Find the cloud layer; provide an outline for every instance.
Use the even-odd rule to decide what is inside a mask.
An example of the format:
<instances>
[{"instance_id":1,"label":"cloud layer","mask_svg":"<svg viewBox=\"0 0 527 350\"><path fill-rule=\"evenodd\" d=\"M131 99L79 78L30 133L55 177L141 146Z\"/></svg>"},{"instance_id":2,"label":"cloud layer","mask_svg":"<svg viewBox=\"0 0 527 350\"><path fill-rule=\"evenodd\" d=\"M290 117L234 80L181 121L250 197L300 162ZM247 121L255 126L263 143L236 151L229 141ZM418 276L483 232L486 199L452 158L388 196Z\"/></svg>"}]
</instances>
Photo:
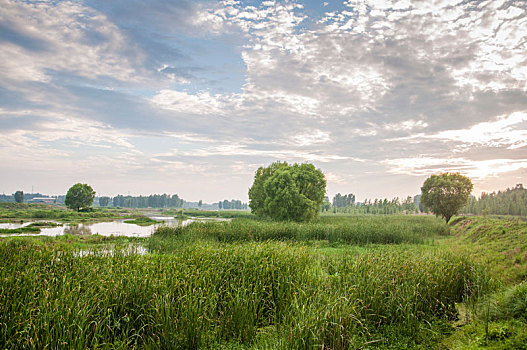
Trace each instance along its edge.
<instances>
[{"instance_id":1,"label":"cloud layer","mask_svg":"<svg viewBox=\"0 0 527 350\"><path fill-rule=\"evenodd\" d=\"M256 168L274 161L313 162L327 174L329 195L339 192L356 193L359 198L416 194L427 175L443 171L459 171L474 179L476 192L498 189L524 181L527 169L527 5L522 1L352 1L324 4L265 0L257 6L240 1L178 2L156 0L147 6L138 1L31 2L0 0L0 133L1 161L9 171L2 172L2 191L8 193L34 185L42 192L64 193L71 184L80 181L90 182L100 194L174 192L188 199L214 201L226 198L245 198Z\"/></svg>"}]
</instances>

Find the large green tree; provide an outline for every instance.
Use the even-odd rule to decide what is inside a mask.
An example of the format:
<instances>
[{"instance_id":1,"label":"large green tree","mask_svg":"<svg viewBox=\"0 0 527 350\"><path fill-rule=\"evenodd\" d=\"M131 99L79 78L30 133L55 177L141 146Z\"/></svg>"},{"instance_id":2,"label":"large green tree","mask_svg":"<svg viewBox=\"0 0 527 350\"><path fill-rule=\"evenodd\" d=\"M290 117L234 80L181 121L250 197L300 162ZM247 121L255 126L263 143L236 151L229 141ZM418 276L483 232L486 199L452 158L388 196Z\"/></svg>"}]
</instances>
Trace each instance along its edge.
<instances>
[{"instance_id":1,"label":"large green tree","mask_svg":"<svg viewBox=\"0 0 527 350\"><path fill-rule=\"evenodd\" d=\"M22 203L24 200L24 196L23 191L16 191L14 195L14 198L17 203Z\"/></svg>"},{"instance_id":2,"label":"large green tree","mask_svg":"<svg viewBox=\"0 0 527 350\"><path fill-rule=\"evenodd\" d=\"M437 175L433 175L426 180L421 188L422 193L420 198L422 204L437 216L441 216L448 223L451 217L459 212L459 211L468 201L473 185L470 179L458 173L444 173Z\"/></svg>"},{"instance_id":3,"label":"large green tree","mask_svg":"<svg viewBox=\"0 0 527 350\"><path fill-rule=\"evenodd\" d=\"M91 206L93 202L95 196L95 192L92 187L86 184L77 183L70 188L67 193L65 199L65 205L72 209L79 211L83 208L87 208Z\"/></svg>"},{"instance_id":4,"label":"large green tree","mask_svg":"<svg viewBox=\"0 0 527 350\"><path fill-rule=\"evenodd\" d=\"M277 220L307 221L317 217L320 211L320 207L324 200L326 185L326 181L324 175L321 170L317 169L311 164L298 164L290 165L285 162L276 162L267 167L260 167L256 172L253 185L249 190L249 195L251 211L258 216L271 218Z\"/></svg>"}]
</instances>

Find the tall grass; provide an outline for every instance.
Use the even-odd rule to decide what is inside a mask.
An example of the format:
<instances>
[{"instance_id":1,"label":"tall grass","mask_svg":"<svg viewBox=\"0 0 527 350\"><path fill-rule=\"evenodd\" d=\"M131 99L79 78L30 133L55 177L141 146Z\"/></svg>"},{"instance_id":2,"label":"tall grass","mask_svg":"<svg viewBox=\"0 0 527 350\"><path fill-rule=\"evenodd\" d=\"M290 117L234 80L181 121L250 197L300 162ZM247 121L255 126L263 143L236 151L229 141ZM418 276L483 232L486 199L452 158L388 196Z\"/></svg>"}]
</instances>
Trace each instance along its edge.
<instances>
[{"instance_id":1,"label":"tall grass","mask_svg":"<svg viewBox=\"0 0 527 350\"><path fill-rule=\"evenodd\" d=\"M166 209L161 212L166 215L180 215L182 212L184 216L200 217L205 217L228 218L253 218L256 216L249 211L237 210L208 210L186 209Z\"/></svg>"},{"instance_id":2,"label":"tall grass","mask_svg":"<svg viewBox=\"0 0 527 350\"><path fill-rule=\"evenodd\" d=\"M62 206L28 203L0 203L0 218L33 219L54 219L67 221L68 220L72 220L101 218L103 219L120 217L124 214L131 214L131 211L110 208L102 209L98 208L88 212L80 212L69 210Z\"/></svg>"},{"instance_id":3,"label":"tall grass","mask_svg":"<svg viewBox=\"0 0 527 350\"><path fill-rule=\"evenodd\" d=\"M243 219L236 219L229 222L219 222L206 223L196 222L182 228L172 227L162 227L155 232L150 246L160 251L171 250L170 245L178 242L164 240L164 238L176 236L190 240L199 239L212 239L220 242L261 241L273 240L284 241L300 241L323 240L336 243L353 244L384 244L421 243L448 232L448 227L434 217L416 217L401 216L397 217L368 217L326 218L320 222L302 224L290 222L278 222Z\"/></svg>"},{"instance_id":4,"label":"tall grass","mask_svg":"<svg viewBox=\"0 0 527 350\"><path fill-rule=\"evenodd\" d=\"M71 250L58 250L50 246L33 244L31 240L0 240L0 346L4 348L54 348L137 347L190 349L209 348L228 342L250 346L260 339L276 348L295 349L322 348L341 349L356 348L368 342L384 339L384 343L405 340L411 343L424 327L438 317L451 317L454 313L454 304L479 292L486 284L485 274L464 258L442 253L395 252L389 249L356 255L345 254L333 257L319 255L298 244L279 242L246 242L226 244L195 240L172 246L174 254L133 255L115 252L111 255L100 252L80 256Z\"/></svg>"}]
</instances>

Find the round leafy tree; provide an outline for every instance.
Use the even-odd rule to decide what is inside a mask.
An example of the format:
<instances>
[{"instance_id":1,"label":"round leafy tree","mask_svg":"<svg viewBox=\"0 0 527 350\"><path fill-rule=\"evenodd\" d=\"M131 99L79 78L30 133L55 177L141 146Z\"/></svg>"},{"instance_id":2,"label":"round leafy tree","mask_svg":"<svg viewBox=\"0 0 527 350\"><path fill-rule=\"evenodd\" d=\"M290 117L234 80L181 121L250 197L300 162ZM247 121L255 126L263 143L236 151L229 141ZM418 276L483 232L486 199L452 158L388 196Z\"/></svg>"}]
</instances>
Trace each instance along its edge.
<instances>
[{"instance_id":1,"label":"round leafy tree","mask_svg":"<svg viewBox=\"0 0 527 350\"><path fill-rule=\"evenodd\" d=\"M23 191L16 191L14 195L15 202L18 203L22 203L24 200L24 196Z\"/></svg>"},{"instance_id":2,"label":"round leafy tree","mask_svg":"<svg viewBox=\"0 0 527 350\"><path fill-rule=\"evenodd\" d=\"M422 193L421 198L422 204L437 216L441 216L448 223L451 217L459 212L459 211L468 201L473 185L470 179L457 173L445 173L438 175L433 175L426 180L421 188Z\"/></svg>"},{"instance_id":3,"label":"round leafy tree","mask_svg":"<svg viewBox=\"0 0 527 350\"><path fill-rule=\"evenodd\" d=\"M253 185L249 190L249 198L251 211L258 216L265 217L269 217L276 220L283 220L306 221L316 218L320 211L320 207L324 200L326 185L326 181L324 175L321 170L317 169L311 164L298 164L290 165L285 162L276 162L267 167L260 167L256 172Z\"/></svg>"},{"instance_id":4,"label":"round leafy tree","mask_svg":"<svg viewBox=\"0 0 527 350\"><path fill-rule=\"evenodd\" d=\"M86 184L77 183L70 188L67 193L65 199L65 205L74 210L80 211L80 209L90 207L92 204L95 196L95 192L92 187Z\"/></svg>"}]
</instances>

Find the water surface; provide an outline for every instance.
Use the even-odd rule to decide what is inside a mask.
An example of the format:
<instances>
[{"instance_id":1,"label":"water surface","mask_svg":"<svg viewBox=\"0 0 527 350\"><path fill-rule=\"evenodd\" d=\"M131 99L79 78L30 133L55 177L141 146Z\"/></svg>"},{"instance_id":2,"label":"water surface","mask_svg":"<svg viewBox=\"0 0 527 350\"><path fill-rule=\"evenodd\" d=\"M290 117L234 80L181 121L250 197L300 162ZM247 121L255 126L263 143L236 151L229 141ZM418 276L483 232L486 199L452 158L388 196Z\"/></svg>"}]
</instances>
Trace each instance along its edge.
<instances>
[{"instance_id":1,"label":"water surface","mask_svg":"<svg viewBox=\"0 0 527 350\"><path fill-rule=\"evenodd\" d=\"M196 221L228 221L231 219L208 218L204 219L192 218L183 220L172 217L162 216L153 216L149 218L163 222L148 226L142 226L134 224L130 224L123 222L130 219L121 219L110 221L100 222L80 223L70 224L66 223L62 226L42 228L40 233L30 233L8 234L0 235L0 237L27 236L57 236L66 234L79 235L87 235L96 234L106 236L149 237L160 226L185 226ZM29 221L22 223L0 223L0 228L14 229L26 226L36 221ZM39 220L49 222L51 220Z\"/></svg>"}]
</instances>

